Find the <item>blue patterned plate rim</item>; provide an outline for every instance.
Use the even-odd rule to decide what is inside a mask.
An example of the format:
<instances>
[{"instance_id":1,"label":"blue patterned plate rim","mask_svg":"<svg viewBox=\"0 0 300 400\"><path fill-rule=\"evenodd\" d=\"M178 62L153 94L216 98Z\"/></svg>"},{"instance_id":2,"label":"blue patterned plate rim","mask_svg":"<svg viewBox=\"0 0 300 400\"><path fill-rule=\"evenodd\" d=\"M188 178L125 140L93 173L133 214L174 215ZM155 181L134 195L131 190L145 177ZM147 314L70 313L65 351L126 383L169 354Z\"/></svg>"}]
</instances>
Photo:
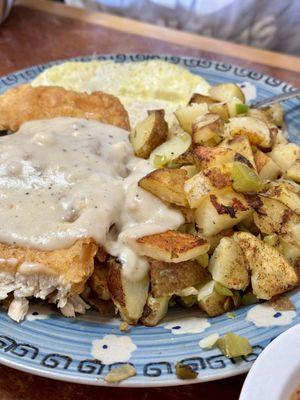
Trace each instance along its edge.
<instances>
[{"instance_id":1,"label":"blue patterned plate rim","mask_svg":"<svg viewBox=\"0 0 300 400\"><path fill-rule=\"evenodd\" d=\"M247 372L262 350L277 336L291 326L300 323L300 313L289 314L279 313L266 316L273 323L271 327L256 327L247 317L253 306L245 307L236 311L236 318L230 319L225 315L213 318L208 318L203 329L203 319L198 312L191 311L186 318L186 310L172 309L165 320L156 327L150 328L140 326L131 328L129 333L120 332L118 328L120 320L108 320L98 316L94 311L73 320L65 318L52 311L37 310L34 304L28 319L19 324L10 320L4 311L0 311L0 363L19 370L54 379L85 384L125 387L150 387L183 385L225 378ZM200 58L180 56L149 54L105 54L70 58L38 65L20 70L0 78L0 93L18 84L29 82L46 68L67 61L114 60L121 63L155 59L165 60L185 67L193 72L201 75L211 83L228 82L235 82L246 85L256 85L258 98L263 98L283 92L288 92L294 89L292 85L261 73L226 63ZM198 345L199 340L215 331L221 335L231 330L247 337L255 350L250 356L229 360L216 349L204 351ZM137 375L116 385L109 385L102 380L108 371L125 362L133 363L137 371ZM300 119L299 108L295 112L297 99L293 99L285 103L286 117L289 128L290 139L299 143ZM179 360L199 372L198 379L183 381L176 378L175 365ZM300 294L298 288L289 295L297 310L300 310ZM267 312L262 306L257 312Z\"/></svg>"}]
</instances>

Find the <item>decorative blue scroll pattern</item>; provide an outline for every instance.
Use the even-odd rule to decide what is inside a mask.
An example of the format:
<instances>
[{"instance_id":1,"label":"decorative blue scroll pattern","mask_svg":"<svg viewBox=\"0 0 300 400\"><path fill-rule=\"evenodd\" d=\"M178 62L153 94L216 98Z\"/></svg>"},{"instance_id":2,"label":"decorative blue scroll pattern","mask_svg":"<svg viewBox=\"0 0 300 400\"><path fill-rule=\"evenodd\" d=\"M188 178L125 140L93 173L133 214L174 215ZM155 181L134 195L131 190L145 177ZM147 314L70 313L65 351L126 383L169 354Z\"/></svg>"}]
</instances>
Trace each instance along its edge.
<instances>
[{"instance_id":1,"label":"decorative blue scroll pattern","mask_svg":"<svg viewBox=\"0 0 300 400\"><path fill-rule=\"evenodd\" d=\"M292 325L300 322L299 312L292 323L286 326L277 326L257 328L254 324L246 320L248 307L237 310L235 319L229 319L225 315L214 318L209 318L210 326L202 333L174 335L171 330L164 329L163 325L151 328L140 326L132 327L128 333L118 331L119 321L111 320L104 320L93 312L76 319L67 319L53 312L45 319L33 319L17 324L9 319L4 310L0 312L0 362L11 367L52 378L96 385L105 385L103 378L112 369L125 363L121 362L107 364L91 355L92 341L112 334L129 336L137 348L128 360L137 370L137 375L119 384L119 386L158 386L183 384L175 376L175 364L180 361L199 373L196 382L218 379L246 372L264 348L279 334ZM249 82L256 85L258 98L264 98L278 93L293 91L292 86L275 78L267 76L261 73L225 63L203 59L166 55L140 54L107 54L73 58L77 61L102 60L113 60L119 63L156 59L164 60L187 68L192 72L201 75L213 84L224 82ZM222 355L218 349L202 350L198 345L199 340L214 332L224 335L227 331L232 331L248 338L253 347L253 354L235 359L229 359ZM20 84L29 82L45 69L63 61L55 61L48 64L31 67L0 78L0 93ZM300 143L299 139L300 125L300 110L296 99L285 102L285 108L290 140ZM187 316L185 310L172 309L170 318L176 323L176 319L181 319ZM300 310L300 297L298 289L291 294L291 299L298 310Z\"/></svg>"}]
</instances>

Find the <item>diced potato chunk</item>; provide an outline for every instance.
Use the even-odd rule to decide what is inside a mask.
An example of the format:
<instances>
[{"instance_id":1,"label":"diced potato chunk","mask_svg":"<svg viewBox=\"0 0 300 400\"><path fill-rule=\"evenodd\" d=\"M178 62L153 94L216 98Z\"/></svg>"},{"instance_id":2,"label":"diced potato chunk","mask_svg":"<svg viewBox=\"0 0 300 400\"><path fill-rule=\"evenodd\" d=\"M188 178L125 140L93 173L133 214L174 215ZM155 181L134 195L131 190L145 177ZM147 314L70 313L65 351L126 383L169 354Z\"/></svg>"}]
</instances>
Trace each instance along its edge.
<instances>
[{"instance_id":1,"label":"diced potato chunk","mask_svg":"<svg viewBox=\"0 0 300 400\"><path fill-rule=\"evenodd\" d=\"M288 178L292 179L293 180L298 183L300 183L300 159L298 159L288 168L287 173Z\"/></svg>"},{"instance_id":2,"label":"diced potato chunk","mask_svg":"<svg viewBox=\"0 0 300 400\"><path fill-rule=\"evenodd\" d=\"M274 123L275 124L280 127L282 127L284 120L283 121L284 114L282 105L279 103L275 103L266 108L263 109L263 111L267 113L267 114Z\"/></svg>"},{"instance_id":3,"label":"diced potato chunk","mask_svg":"<svg viewBox=\"0 0 300 400\"><path fill-rule=\"evenodd\" d=\"M223 136L223 128L224 124L221 118L218 114L207 113L202 116L198 117L194 122L192 126L192 137L193 143L197 144L210 146L214 146L221 141L221 137Z\"/></svg>"},{"instance_id":4,"label":"diced potato chunk","mask_svg":"<svg viewBox=\"0 0 300 400\"><path fill-rule=\"evenodd\" d=\"M232 227L252 214L252 210L242 194L235 193L233 190L228 190L228 192L220 194L214 194L210 195L202 201L200 206L196 209L195 218L196 224L203 234L205 236L210 236L215 235L221 231Z\"/></svg>"},{"instance_id":5,"label":"diced potato chunk","mask_svg":"<svg viewBox=\"0 0 300 400\"><path fill-rule=\"evenodd\" d=\"M107 283L108 269L106 265L104 264L100 264L96 263L93 274L91 276L88 281L88 285L96 296L102 300L106 301L111 299L111 295L109 291Z\"/></svg>"},{"instance_id":6,"label":"diced potato chunk","mask_svg":"<svg viewBox=\"0 0 300 400\"><path fill-rule=\"evenodd\" d=\"M268 235L273 234L278 234L281 238L290 243L300 245L300 234L299 230L300 224L300 217L282 202L272 198L269 198L264 195L259 195L251 206L257 211L253 214L254 222L261 232Z\"/></svg>"},{"instance_id":7,"label":"diced potato chunk","mask_svg":"<svg viewBox=\"0 0 300 400\"><path fill-rule=\"evenodd\" d=\"M215 100L214 100L210 97L206 95L203 95L199 93L194 93L191 98L189 102L189 106L190 105L194 103L200 104L204 103L209 104L215 103Z\"/></svg>"},{"instance_id":8,"label":"diced potato chunk","mask_svg":"<svg viewBox=\"0 0 300 400\"><path fill-rule=\"evenodd\" d=\"M198 295L198 304L201 309L207 313L211 317L223 314L225 312L224 305L226 301L227 297L220 294L216 292L215 287L215 281L210 281L200 288Z\"/></svg>"},{"instance_id":9,"label":"diced potato chunk","mask_svg":"<svg viewBox=\"0 0 300 400\"><path fill-rule=\"evenodd\" d=\"M236 136L245 135L247 136L251 144L265 149L270 149L274 143L276 135L274 131L268 127L266 123L256 118L246 116L242 117L230 118L229 122L225 126L225 133L232 137Z\"/></svg>"},{"instance_id":10,"label":"diced potato chunk","mask_svg":"<svg viewBox=\"0 0 300 400\"><path fill-rule=\"evenodd\" d=\"M137 248L138 254L154 258L161 261L173 263L177 263L196 258L198 256L207 252L209 248L209 244L205 239L198 236L182 233L178 231L168 231L163 233L150 235L136 239Z\"/></svg>"},{"instance_id":11,"label":"diced potato chunk","mask_svg":"<svg viewBox=\"0 0 300 400\"><path fill-rule=\"evenodd\" d=\"M178 109L175 113L175 115L181 127L185 132L192 133L192 125L196 119L198 117L208 112L208 109L207 104L203 103L201 104L192 104L188 106Z\"/></svg>"},{"instance_id":12,"label":"diced potato chunk","mask_svg":"<svg viewBox=\"0 0 300 400\"><path fill-rule=\"evenodd\" d=\"M268 300L277 295L283 293L292 288L298 283L298 278L294 269L280 253L275 248L260 240L250 233L242 232L238 232L234 234L234 238L241 247L251 272L251 280L253 292L257 298Z\"/></svg>"},{"instance_id":13,"label":"diced potato chunk","mask_svg":"<svg viewBox=\"0 0 300 400\"><path fill-rule=\"evenodd\" d=\"M138 281L132 281L127 279L122 272L122 264L115 259L111 257L108 262L108 273L107 284L112 297L112 299L122 318L125 321L129 324L136 325L143 313L144 308L148 296L149 282L149 278L147 275L142 279Z\"/></svg>"},{"instance_id":14,"label":"diced potato chunk","mask_svg":"<svg viewBox=\"0 0 300 400\"><path fill-rule=\"evenodd\" d=\"M231 183L232 163L224 163L224 164L205 169L201 171L185 182L184 186L184 190L189 204L191 208L195 208L199 206L202 200L207 196L214 193L219 192L226 189L231 188Z\"/></svg>"},{"instance_id":15,"label":"diced potato chunk","mask_svg":"<svg viewBox=\"0 0 300 400\"><path fill-rule=\"evenodd\" d=\"M295 144L293 143L289 143L287 144L280 144L273 148L273 150L269 153L268 154L275 163L280 167L282 171L287 171L294 163L300 155L299 147Z\"/></svg>"},{"instance_id":16,"label":"diced potato chunk","mask_svg":"<svg viewBox=\"0 0 300 400\"><path fill-rule=\"evenodd\" d=\"M150 269L151 293L155 298L159 298L163 296L169 296L178 293L187 288L204 283L209 279L209 273L204 269L195 261L188 261L180 263L167 263L151 259L149 259Z\"/></svg>"},{"instance_id":17,"label":"diced potato chunk","mask_svg":"<svg viewBox=\"0 0 300 400\"><path fill-rule=\"evenodd\" d=\"M142 324L146 326L155 326L166 315L168 310L168 304L170 299L169 295L161 297L154 298L150 293L149 295L144 309L143 315L141 319Z\"/></svg>"},{"instance_id":18,"label":"diced potato chunk","mask_svg":"<svg viewBox=\"0 0 300 400\"><path fill-rule=\"evenodd\" d=\"M187 174L185 170L181 169L162 168L153 171L144 177L139 181L138 185L149 192L158 197L163 201L181 206L187 206L188 204L186 196L184 189L184 184L187 179Z\"/></svg>"},{"instance_id":19,"label":"diced potato chunk","mask_svg":"<svg viewBox=\"0 0 300 400\"><path fill-rule=\"evenodd\" d=\"M223 237L214 252L210 260L208 267L213 279L229 289L244 290L249 284L249 275L243 253L239 245L230 237Z\"/></svg>"},{"instance_id":20,"label":"diced potato chunk","mask_svg":"<svg viewBox=\"0 0 300 400\"><path fill-rule=\"evenodd\" d=\"M255 168L255 164L252 150L251 145L247 136L237 136L233 138L228 138L222 141L219 145L219 147L224 147L230 149L235 153L235 157L234 160L237 161L243 162L241 158L239 155L243 156L249 163L248 164L248 166L253 166L251 167ZM244 161L244 163L247 163L245 160Z\"/></svg>"},{"instance_id":21,"label":"diced potato chunk","mask_svg":"<svg viewBox=\"0 0 300 400\"><path fill-rule=\"evenodd\" d=\"M292 210L298 214L300 214L300 198L298 193L293 190L293 186L288 181L282 180L274 182L270 182L267 184L265 186L266 191L264 192L265 196L275 199L280 201Z\"/></svg>"},{"instance_id":22,"label":"diced potato chunk","mask_svg":"<svg viewBox=\"0 0 300 400\"><path fill-rule=\"evenodd\" d=\"M236 153L232 150L227 148L219 147L210 147L198 146L193 149L195 163L200 169L204 169L218 165L229 162L233 162Z\"/></svg>"},{"instance_id":23,"label":"diced potato chunk","mask_svg":"<svg viewBox=\"0 0 300 400\"><path fill-rule=\"evenodd\" d=\"M208 104L208 106L209 112L214 113L219 115L224 122L227 122L229 118L229 113L228 108L226 103L211 103L213 104Z\"/></svg>"},{"instance_id":24,"label":"diced potato chunk","mask_svg":"<svg viewBox=\"0 0 300 400\"><path fill-rule=\"evenodd\" d=\"M254 156L256 167L258 172L261 179L266 180L273 180L277 179L280 174L280 169L278 165L266 154L259 150L257 150Z\"/></svg>"},{"instance_id":25,"label":"diced potato chunk","mask_svg":"<svg viewBox=\"0 0 300 400\"><path fill-rule=\"evenodd\" d=\"M225 84L220 84L213 87L209 90L209 93L212 98L218 101L223 102L227 102L235 98L237 98L243 102L244 104L245 102L245 97L242 91L238 85L231 83L223 83Z\"/></svg>"},{"instance_id":26,"label":"diced potato chunk","mask_svg":"<svg viewBox=\"0 0 300 400\"><path fill-rule=\"evenodd\" d=\"M137 126L131 131L130 135L130 139L134 149L135 154L139 157L148 158L153 150L154 149L161 144L166 141L168 133L168 125L164 118L164 110L154 110L149 112L149 116L144 120L137 124Z\"/></svg>"},{"instance_id":27,"label":"diced potato chunk","mask_svg":"<svg viewBox=\"0 0 300 400\"><path fill-rule=\"evenodd\" d=\"M163 143L159 146L152 152L150 156L150 160L153 166L155 166L155 161L159 156L164 160L164 164L156 167L156 168L166 166L170 163L174 162L178 157L182 155L188 151L190 147L192 142L191 137L188 133L182 133L181 135L175 136Z\"/></svg>"}]
</instances>

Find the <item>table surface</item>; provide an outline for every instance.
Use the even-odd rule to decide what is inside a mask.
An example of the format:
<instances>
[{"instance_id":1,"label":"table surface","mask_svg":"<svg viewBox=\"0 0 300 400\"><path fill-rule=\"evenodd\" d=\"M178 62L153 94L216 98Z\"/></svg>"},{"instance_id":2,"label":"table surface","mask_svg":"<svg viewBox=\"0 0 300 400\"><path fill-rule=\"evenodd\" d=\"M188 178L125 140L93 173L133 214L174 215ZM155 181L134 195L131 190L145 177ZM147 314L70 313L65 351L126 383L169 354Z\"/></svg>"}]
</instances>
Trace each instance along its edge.
<instances>
[{"instance_id":1,"label":"table surface","mask_svg":"<svg viewBox=\"0 0 300 400\"><path fill-rule=\"evenodd\" d=\"M252 48L222 41L151 25L102 13L94 13L45 0L21 0L14 6L9 18L0 26L0 76L32 65L75 56L105 53L164 53L176 55L185 55L208 58L224 62L231 62L246 68L251 68L276 77L300 87L300 58ZM88 386L53 381L14 370L0 365L0 400L47 400L51 399L70 400L96 399L101 400L113 399L124 400L147 400L157 398L161 400L193 399L210 400L233 400L238 399L245 375L218 381L181 387L145 389L118 389Z\"/></svg>"}]
</instances>

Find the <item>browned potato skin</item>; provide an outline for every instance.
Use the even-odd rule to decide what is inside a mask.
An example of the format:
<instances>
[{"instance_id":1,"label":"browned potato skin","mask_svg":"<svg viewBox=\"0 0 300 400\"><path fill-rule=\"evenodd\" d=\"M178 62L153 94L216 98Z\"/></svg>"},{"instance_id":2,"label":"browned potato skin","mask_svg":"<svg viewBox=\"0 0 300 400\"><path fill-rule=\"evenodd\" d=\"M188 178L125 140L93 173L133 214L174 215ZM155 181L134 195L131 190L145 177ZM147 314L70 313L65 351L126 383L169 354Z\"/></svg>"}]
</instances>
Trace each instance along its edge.
<instances>
[{"instance_id":1,"label":"browned potato skin","mask_svg":"<svg viewBox=\"0 0 300 400\"><path fill-rule=\"evenodd\" d=\"M225 302L227 298L227 297L221 295L214 291L211 295L209 295L202 299L198 302L199 307L208 314L208 316L212 317L220 315L224 313L225 312L224 307Z\"/></svg>"},{"instance_id":2,"label":"browned potato skin","mask_svg":"<svg viewBox=\"0 0 300 400\"><path fill-rule=\"evenodd\" d=\"M192 145L187 151L180 155L172 161L173 164L178 166L179 167L189 165L193 165L194 163L194 158L192 149Z\"/></svg>"},{"instance_id":3,"label":"browned potato skin","mask_svg":"<svg viewBox=\"0 0 300 400\"><path fill-rule=\"evenodd\" d=\"M148 294L149 280L148 276L141 281L136 282L126 281L122 275L122 264L116 259L111 256L108 262L108 273L107 284L112 297L112 299L122 318L126 322L131 325L136 325L143 313L144 306L145 306Z\"/></svg>"},{"instance_id":4,"label":"browned potato skin","mask_svg":"<svg viewBox=\"0 0 300 400\"><path fill-rule=\"evenodd\" d=\"M138 253L150 257L155 256L155 259L166 262L177 263L189 260L207 252L209 249L209 245L206 239L177 231L172 231L170 230L163 233L150 235L136 239Z\"/></svg>"},{"instance_id":5,"label":"browned potato skin","mask_svg":"<svg viewBox=\"0 0 300 400\"><path fill-rule=\"evenodd\" d=\"M181 169L165 168L161 168L151 172L140 180L138 184L141 187L166 202L180 206L186 207L188 204L184 190L184 184L187 179L187 172Z\"/></svg>"},{"instance_id":6,"label":"browned potato skin","mask_svg":"<svg viewBox=\"0 0 300 400\"><path fill-rule=\"evenodd\" d=\"M108 266L107 285L113 299L121 306L125 307L125 300L124 291L122 290L121 275L121 264L115 260L112 256L108 261Z\"/></svg>"},{"instance_id":7,"label":"browned potato skin","mask_svg":"<svg viewBox=\"0 0 300 400\"><path fill-rule=\"evenodd\" d=\"M213 103L208 105L208 108L211 113L215 113L219 115L222 119L225 123L226 122L229 120L229 115L228 108L226 103Z\"/></svg>"},{"instance_id":8,"label":"browned potato skin","mask_svg":"<svg viewBox=\"0 0 300 400\"><path fill-rule=\"evenodd\" d=\"M149 294L146 305L145 305L143 314L140 320L141 323L146 326L154 326L167 314L168 308L168 303L170 299L170 296L164 296L159 298L155 298L150 294Z\"/></svg>"},{"instance_id":9,"label":"browned potato skin","mask_svg":"<svg viewBox=\"0 0 300 400\"><path fill-rule=\"evenodd\" d=\"M109 291L107 282L108 270L107 265L103 263L101 264L96 262L95 266L94 271L91 277L89 278L88 283L91 289L94 293L99 299L107 301L107 300L111 299L110 291Z\"/></svg>"},{"instance_id":10,"label":"browned potato skin","mask_svg":"<svg viewBox=\"0 0 300 400\"><path fill-rule=\"evenodd\" d=\"M212 142L218 137L220 141L223 134L224 122L218 114L208 113L201 117L196 119L192 126L192 135L193 143L202 145L207 144L209 140Z\"/></svg>"},{"instance_id":11,"label":"browned potato skin","mask_svg":"<svg viewBox=\"0 0 300 400\"><path fill-rule=\"evenodd\" d=\"M203 283L210 278L207 271L200 266L196 261L188 261L180 263L167 263L159 261L153 259L149 259L150 269L151 292L154 297L160 297L176 293L188 287Z\"/></svg>"},{"instance_id":12,"label":"browned potato skin","mask_svg":"<svg viewBox=\"0 0 300 400\"><path fill-rule=\"evenodd\" d=\"M199 104L203 103L210 104L215 103L215 100L208 96L197 93L194 93L189 101L188 105L195 103Z\"/></svg>"},{"instance_id":13,"label":"browned potato skin","mask_svg":"<svg viewBox=\"0 0 300 400\"><path fill-rule=\"evenodd\" d=\"M130 134L130 139L133 145L134 150L136 155L139 157L147 159L150 155L153 150L161 144L167 140L168 130L168 125L164 118L164 110L153 110L148 112L149 116L146 118L150 118L154 114L154 119L152 127L148 135L145 135L144 142L142 146L138 148L136 148L134 140L139 131L137 131L139 124L135 128ZM144 121L140 122L143 123Z\"/></svg>"}]
</instances>

